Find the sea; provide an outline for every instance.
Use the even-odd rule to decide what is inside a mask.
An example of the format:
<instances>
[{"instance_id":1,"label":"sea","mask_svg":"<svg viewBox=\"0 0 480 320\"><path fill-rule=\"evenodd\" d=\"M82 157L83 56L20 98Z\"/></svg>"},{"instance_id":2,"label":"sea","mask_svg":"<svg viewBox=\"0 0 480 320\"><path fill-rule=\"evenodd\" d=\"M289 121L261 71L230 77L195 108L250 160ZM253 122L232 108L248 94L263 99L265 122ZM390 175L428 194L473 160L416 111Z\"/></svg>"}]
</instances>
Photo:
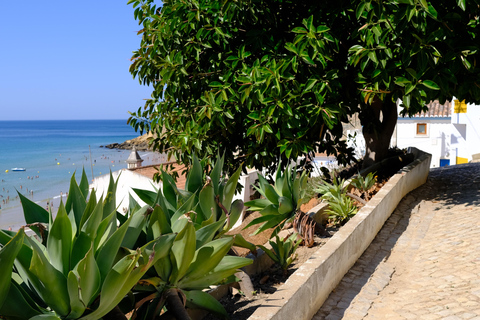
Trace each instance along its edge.
<instances>
[{"instance_id":1,"label":"sea","mask_svg":"<svg viewBox=\"0 0 480 320\"><path fill-rule=\"evenodd\" d=\"M90 182L95 178L127 167L126 161L131 151L105 148L104 146L116 142L120 143L138 137L138 133L123 120L57 120L53 121L0 121L0 229L17 228L24 222L22 208L18 193L45 207L47 202L57 208L61 200L66 201L71 177L75 175L78 184L84 169ZM154 161L154 154L149 152L138 152L144 160L143 165L147 165ZM24 168L26 171L13 171L12 168Z\"/></svg>"}]
</instances>

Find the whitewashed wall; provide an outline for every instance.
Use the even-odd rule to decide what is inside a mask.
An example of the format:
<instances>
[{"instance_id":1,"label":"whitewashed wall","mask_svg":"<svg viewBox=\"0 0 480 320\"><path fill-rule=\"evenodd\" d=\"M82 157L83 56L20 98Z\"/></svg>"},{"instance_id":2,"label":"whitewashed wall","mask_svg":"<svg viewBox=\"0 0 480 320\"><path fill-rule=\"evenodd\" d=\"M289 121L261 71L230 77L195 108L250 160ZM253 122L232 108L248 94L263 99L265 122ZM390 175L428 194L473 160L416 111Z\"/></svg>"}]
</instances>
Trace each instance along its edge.
<instances>
[{"instance_id":1,"label":"whitewashed wall","mask_svg":"<svg viewBox=\"0 0 480 320\"><path fill-rule=\"evenodd\" d=\"M132 188L154 191L162 188L162 183L155 183L150 179L145 176L136 173L126 169L124 169L111 173L115 181L120 176L117 187L116 201L118 209L118 211L123 212L123 208L128 208L129 202L129 193L142 206L146 204L135 194ZM239 183L244 187L241 193L236 194L233 200L240 199L245 202L250 200L250 196L253 191L252 185L258 177L257 171L250 171L247 175L242 175L239 180ZM108 190L110 175L108 174L96 178L92 184L90 184L90 189L94 188L96 191L98 199L102 194L105 196ZM243 214L241 218L234 227L240 225L243 218Z\"/></svg>"},{"instance_id":2,"label":"whitewashed wall","mask_svg":"<svg viewBox=\"0 0 480 320\"><path fill-rule=\"evenodd\" d=\"M450 164L455 164L455 150L453 145L452 147L452 137L454 137L457 148L460 143L464 143L459 136L449 119L415 118L408 119L399 119L397 123L397 146L400 148L405 148L413 146L425 152L432 154L431 167L440 167L440 159L450 159ZM417 135L417 123L427 123L427 135Z\"/></svg>"},{"instance_id":3,"label":"whitewashed wall","mask_svg":"<svg viewBox=\"0 0 480 320\"><path fill-rule=\"evenodd\" d=\"M161 184L156 183L144 176L123 168L122 170L111 172L115 181L120 176L117 187L116 202L118 207L118 211L123 212L123 208L128 208L129 200L129 194L131 194L136 201L142 206L146 204L133 192L132 188L142 189L146 190L155 191L155 188L161 188ZM107 192L110 178L109 174L95 178L93 184L90 184L90 188L94 188L96 191L98 199L103 194L105 198Z\"/></svg>"}]
</instances>

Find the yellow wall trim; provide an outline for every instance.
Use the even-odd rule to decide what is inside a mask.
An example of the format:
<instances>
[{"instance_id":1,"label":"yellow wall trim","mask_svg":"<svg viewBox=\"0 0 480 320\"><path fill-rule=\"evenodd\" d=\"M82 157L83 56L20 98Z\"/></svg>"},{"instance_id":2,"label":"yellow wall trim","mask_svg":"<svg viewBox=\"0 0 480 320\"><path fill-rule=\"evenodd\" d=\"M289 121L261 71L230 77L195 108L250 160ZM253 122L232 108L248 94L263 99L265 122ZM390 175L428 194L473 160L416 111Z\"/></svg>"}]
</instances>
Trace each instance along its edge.
<instances>
[{"instance_id":1,"label":"yellow wall trim","mask_svg":"<svg viewBox=\"0 0 480 320\"><path fill-rule=\"evenodd\" d=\"M456 157L456 164L461 164L468 163L468 159L466 158L460 157Z\"/></svg>"}]
</instances>

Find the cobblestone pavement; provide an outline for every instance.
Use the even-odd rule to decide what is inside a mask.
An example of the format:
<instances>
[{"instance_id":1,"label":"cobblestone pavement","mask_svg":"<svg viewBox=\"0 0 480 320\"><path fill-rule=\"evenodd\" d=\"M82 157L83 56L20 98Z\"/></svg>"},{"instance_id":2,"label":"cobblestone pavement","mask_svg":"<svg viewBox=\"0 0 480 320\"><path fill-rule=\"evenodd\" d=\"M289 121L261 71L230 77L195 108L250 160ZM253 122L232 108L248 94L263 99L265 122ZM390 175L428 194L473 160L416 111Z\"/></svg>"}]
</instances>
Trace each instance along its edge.
<instances>
[{"instance_id":1,"label":"cobblestone pavement","mask_svg":"<svg viewBox=\"0 0 480 320\"><path fill-rule=\"evenodd\" d=\"M446 319L450 320L463 319L471 319L480 320L480 164L475 163L441 168L431 170L427 183L407 195L399 204L396 209L372 243L353 267L349 271L312 320L359 319Z\"/></svg>"}]
</instances>

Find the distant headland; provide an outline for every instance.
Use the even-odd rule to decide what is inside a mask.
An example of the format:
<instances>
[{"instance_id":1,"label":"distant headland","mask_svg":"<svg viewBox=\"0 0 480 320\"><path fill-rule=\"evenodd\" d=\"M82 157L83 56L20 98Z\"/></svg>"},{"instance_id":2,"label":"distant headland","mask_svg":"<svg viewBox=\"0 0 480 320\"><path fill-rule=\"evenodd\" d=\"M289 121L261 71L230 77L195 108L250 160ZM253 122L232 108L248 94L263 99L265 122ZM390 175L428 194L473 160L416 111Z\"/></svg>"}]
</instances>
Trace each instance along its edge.
<instances>
[{"instance_id":1,"label":"distant headland","mask_svg":"<svg viewBox=\"0 0 480 320\"><path fill-rule=\"evenodd\" d=\"M152 151L152 150L149 146L149 140L154 137L152 133L146 133L146 134L130 140L128 140L122 143L114 143L99 147L104 147L110 149L123 149L130 150L134 148L135 146L138 151Z\"/></svg>"}]
</instances>

